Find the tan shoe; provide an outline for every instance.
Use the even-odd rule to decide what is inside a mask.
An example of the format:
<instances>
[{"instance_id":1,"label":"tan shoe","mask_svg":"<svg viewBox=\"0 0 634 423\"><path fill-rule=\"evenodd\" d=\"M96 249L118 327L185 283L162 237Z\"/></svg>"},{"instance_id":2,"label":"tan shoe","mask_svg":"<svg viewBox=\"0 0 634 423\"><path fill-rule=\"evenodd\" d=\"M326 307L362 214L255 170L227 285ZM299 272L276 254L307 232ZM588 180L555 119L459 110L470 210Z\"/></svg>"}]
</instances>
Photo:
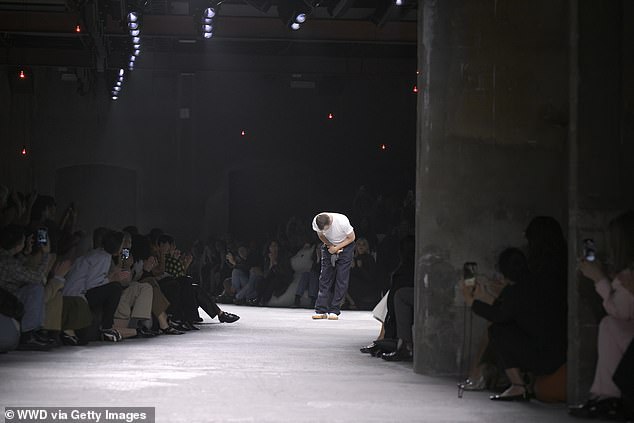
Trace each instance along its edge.
<instances>
[{"instance_id":1,"label":"tan shoe","mask_svg":"<svg viewBox=\"0 0 634 423\"><path fill-rule=\"evenodd\" d=\"M333 313L329 313L327 319L330 320L338 320L339 318L339 316L337 314Z\"/></svg>"},{"instance_id":2,"label":"tan shoe","mask_svg":"<svg viewBox=\"0 0 634 423\"><path fill-rule=\"evenodd\" d=\"M328 314L326 313L318 313L316 312L312 317L313 320L326 319L328 318Z\"/></svg>"}]
</instances>

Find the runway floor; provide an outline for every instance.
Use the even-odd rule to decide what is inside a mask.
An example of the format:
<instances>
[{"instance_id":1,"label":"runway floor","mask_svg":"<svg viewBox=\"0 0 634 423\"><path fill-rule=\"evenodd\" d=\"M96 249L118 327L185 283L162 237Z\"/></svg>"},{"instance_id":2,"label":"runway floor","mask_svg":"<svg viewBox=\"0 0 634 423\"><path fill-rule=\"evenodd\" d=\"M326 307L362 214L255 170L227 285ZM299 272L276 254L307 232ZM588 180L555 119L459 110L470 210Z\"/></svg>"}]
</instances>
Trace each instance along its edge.
<instances>
[{"instance_id":1,"label":"runway floor","mask_svg":"<svg viewBox=\"0 0 634 423\"><path fill-rule=\"evenodd\" d=\"M156 407L156 422L505 422L549 422L574 421L568 418L564 407L536 403L491 403L486 392L466 393L463 399L457 399L455 381L423 376L412 372L410 363L391 363L359 353L358 349L376 337L380 326L368 312L344 312L340 321L311 321L311 310L260 308L225 306L226 310L239 314L242 319L233 324L221 324L207 317L199 332L191 332L181 336L163 336L151 339L128 339L119 344L96 343L83 347L64 347L48 352L16 352L0 355L0 407L13 406L87 407L114 406L128 407L141 406Z\"/></svg>"}]
</instances>

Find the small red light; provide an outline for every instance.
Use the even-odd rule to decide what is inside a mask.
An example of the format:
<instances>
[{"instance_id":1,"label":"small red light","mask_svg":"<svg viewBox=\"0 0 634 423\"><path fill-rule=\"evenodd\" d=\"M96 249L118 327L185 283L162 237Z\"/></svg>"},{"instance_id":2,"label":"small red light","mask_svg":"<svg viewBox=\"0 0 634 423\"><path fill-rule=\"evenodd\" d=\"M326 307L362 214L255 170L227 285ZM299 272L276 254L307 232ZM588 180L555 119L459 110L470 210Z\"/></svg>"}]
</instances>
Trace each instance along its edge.
<instances>
[{"instance_id":1,"label":"small red light","mask_svg":"<svg viewBox=\"0 0 634 423\"><path fill-rule=\"evenodd\" d=\"M332 120L334 117L335 116L331 113L328 114L328 119Z\"/></svg>"},{"instance_id":2,"label":"small red light","mask_svg":"<svg viewBox=\"0 0 634 423\"><path fill-rule=\"evenodd\" d=\"M81 27L78 23L78 25L76 25L75 32L77 33L81 33Z\"/></svg>"},{"instance_id":3,"label":"small red light","mask_svg":"<svg viewBox=\"0 0 634 423\"><path fill-rule=\"evenodd\" d=\"M20 70L19 77L21 79L25 79L26 77L25 72L24 74L24 70Z\"/></svg>"},{"instance_id":4,"label":"small red light","mask_svg":"<svg viewBox=\"0 0 634 423\"><path fill-rule=\"evenodd\" d=\"M413 93L418 93L419 89L418 91L417 85L414 85L413 89L412 90Z\"/></svg>"},{"instance_id":5,"label":"small red light","mask_svg":"<svg viewBox=\"0 0 634 423\"><path fill-rule=\"evenodd\" d=\"M241 136L245 136L246 134L246 133L243 129L241 132Z\"/></svg>"},{"instance_id":6,"label":"small red light","mask_svg":"<svg viewBox=\"0 0 634 423\"><path fill-rule=\"evenodd\" d=\"M385 144L381 144L380 147L381 150L383 151L387 150L387 145Z\"/></svg>"},{"instance_id":7,"label":"small red light","mask_svg":"<svg viewBox=\"0 0 634 423\"><path fill-rule=\"evenodd\" d=\"M28 155L27 154L27 150L26 147L23 147L21 151L21 155L24 156Z\"/></svg>"}]
</instances>

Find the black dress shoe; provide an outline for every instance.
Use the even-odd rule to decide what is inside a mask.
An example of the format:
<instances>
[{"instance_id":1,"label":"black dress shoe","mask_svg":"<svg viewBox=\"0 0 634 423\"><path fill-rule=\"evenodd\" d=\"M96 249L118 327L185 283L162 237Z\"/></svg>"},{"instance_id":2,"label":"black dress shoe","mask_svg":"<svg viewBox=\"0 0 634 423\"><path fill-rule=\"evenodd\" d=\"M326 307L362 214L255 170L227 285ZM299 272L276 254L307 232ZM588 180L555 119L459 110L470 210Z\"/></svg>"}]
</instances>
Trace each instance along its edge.
<instances>
[{"instance_id":1,"label":"black dress shoe","mask_svg":"<svg viewBox=\"0 0 634 423\"><path fill-rule=\"evenodd\" d=\"M616 420L620 419L622 414L622 401L618 398L607 398L605 399L589 399L583 404L571 406L569 408L569 414L574 417L589 419Z\"/></svg>"},{"instance_id":2,"label":"black dress shoe","mask_svg":"<svg viewBox=\"0 0 634 423\"><path fill-rule=\"evenodd\" d=\"M379 349L379 348L373 341L373 343L361 348L360 347L360 352L366 354L370 354L374 356Z\"/></svg>"},{"instance_id":3,"label":"black dress shoe","mask_svg":"<svg viewBox=\"0 0 634 423\"><path fill-rule=\"evenodd\" d=\"M32 332L27 334L22 334L20 342L16 349L20 351L49 351L52 347L53 344L39 341Z\"/></svg>"},{"instance_id":4,"label":"black dress shoe","mask_svg":"<svg viewBox=\"0 0 634 423\"><path fill-rule=\"evenodd\" d=\"M182 324L183 328L185 328L185 330L192 331L198 331L201 329L197 327L192 323L190 322L185 322L183 323Z\"/></svg>"},{"instance_id":5,"label":"black dress shoe","mask_svg":"<svg viewBox=\"0 0 634 423\"><path fill-rule=\"evenodd\" d=\"M144 326L140 326L140 327L136 329L137 333L137 336L144 338L150 338L155 337L159 335L159 333L152 330Z\"/></svg>"},{"instance_id":6,"label":"black dress shoe","mask_svg":"<svg viewBox=\"0 0 634 423\"><path fill-rule=\"evenodd\" d=\"M77 346L81 345L81 343L78 337L74 335L70 335L63 332L60 334L60 338L63 345L72 346Z\"/></svg>"},{"instance_id":7,"label":"black dress shoe","mask_svg":"<svg viewBox=\"0 0 634 423\"><path fill-rule=\"evenodd\" d=\"M490 396L490 400L494 401L509 402L525 402L530 400L530 395L525 385L520 385L514 384L514 386L519 386L523 387L523 393L516 395L508 395L498 394Z\"/></svg>"},{"instance_id":8,"label":"black dress shoe","mask_svg":"<svg viewBox=\"0 0 634 423\"><path fill-rule=\"evenodd\" d=\"M181 335L185 333L186 332L178 330L171 326L169 326L165 329L160 329L160 334L167 335Z\"/></svg>"},{"instance_id":9,"label":"black dress shoe","mask_svg":"<svg viewBox=\"0 0 634 423\"><path fill-rule=\"evenodd\" d=\"M413 360L413 353L406 348L402 348L393 352L383 353L381 356L382 359L386 361L408 361L408 362Z\"/></svg>"},{"instance_id":10,"label":"black dress shoe","mask_svg":"<svg viewBox=\"0 0 634 423\"><path fill-rule=\"evenodd\" d=\"M234 314L226 312L222 312L218 317L218 320L223 323L232 323L240 319L240 317Z\"/></svg>"}]
</instances>

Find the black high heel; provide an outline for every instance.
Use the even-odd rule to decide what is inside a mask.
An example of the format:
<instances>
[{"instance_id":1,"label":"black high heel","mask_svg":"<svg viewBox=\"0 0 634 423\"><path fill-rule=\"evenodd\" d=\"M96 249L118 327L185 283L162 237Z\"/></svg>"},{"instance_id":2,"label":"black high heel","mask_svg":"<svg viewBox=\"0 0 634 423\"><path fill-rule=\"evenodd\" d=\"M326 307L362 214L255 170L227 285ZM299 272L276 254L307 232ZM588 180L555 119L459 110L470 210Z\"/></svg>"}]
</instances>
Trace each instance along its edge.
<instances>
[{"instance_id":1,"label":"black high heel","mask_svg":"<svg viewBox=\"0 0 634 423\"><path fill-rule=\"evenodd\" d=\"M523 384L512 384L512 386L518 386L523 388L524 392L518 395L507 395L499 394L490 396L490 400L494 401L511 402L525 402L530 401L530 395L527 388L527 385Z\"/></svg>"}]
</instances>

